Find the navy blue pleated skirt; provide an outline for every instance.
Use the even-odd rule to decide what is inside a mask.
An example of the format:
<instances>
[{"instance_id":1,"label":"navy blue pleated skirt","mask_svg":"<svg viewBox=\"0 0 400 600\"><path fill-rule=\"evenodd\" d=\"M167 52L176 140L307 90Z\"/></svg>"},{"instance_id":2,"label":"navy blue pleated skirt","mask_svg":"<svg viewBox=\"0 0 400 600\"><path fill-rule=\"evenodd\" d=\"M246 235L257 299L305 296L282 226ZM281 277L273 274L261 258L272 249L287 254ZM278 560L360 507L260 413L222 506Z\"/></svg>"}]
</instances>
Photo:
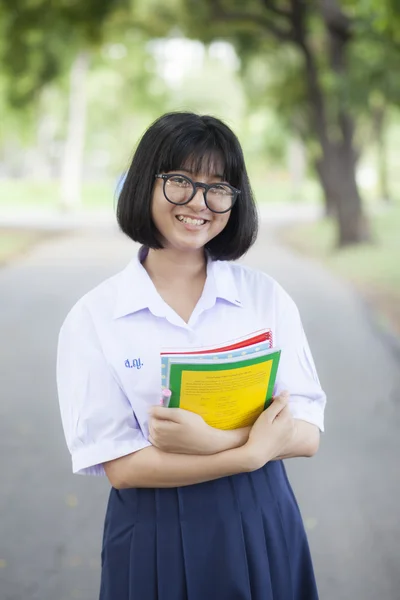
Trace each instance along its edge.
<instances>
[{"instance_id":1,"label":"navy blue pleated skirt","mask_svg":"<svg viewBox=\"0 0 400 600\"><path fill-rule=\"evenodd\" d=\"M307 539L299 510L282 462L275 461L252 473L232 476L213 481L180 488L111 490L105 524L102 555L102 571L100 600L317 600L318 596Z\"/></svg>"}]
</instances>

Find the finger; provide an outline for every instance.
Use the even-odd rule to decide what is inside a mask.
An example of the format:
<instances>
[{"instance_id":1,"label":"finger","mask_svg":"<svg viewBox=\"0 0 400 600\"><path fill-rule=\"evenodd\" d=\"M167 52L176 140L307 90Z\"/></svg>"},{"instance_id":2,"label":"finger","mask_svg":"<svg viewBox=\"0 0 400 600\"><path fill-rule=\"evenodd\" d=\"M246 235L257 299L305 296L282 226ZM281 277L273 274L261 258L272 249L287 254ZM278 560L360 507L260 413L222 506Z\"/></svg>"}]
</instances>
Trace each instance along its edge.
<instances>
[{"instance_id":1,"label":"finger","mask_svg":"<svg viewBox=\"0 0 400 600\"><path fill-rule=\"evenodd\" d=\"M148 409L148 411L149 415L155 417L159 418L163 418L162 415L165 415L169 409L170 408L159 406L154 406L156 405L152 406Z\"/></svg>"},{"instance_id":2,"label":"finger","mask_svg":"<svg viewBox=\"0 0 400 600\"><path fill-rule=\"evenodd\" d=\"M176 423L182 423L183 420L188 411L180 408L165 408L159 416L156 417L166 421L170 421ZM159 407L155 407L158 414Z\"/></svg>"},{"instance_id":3,"label":"finger","mask_svg":"<svg viewBox=\"0 0 400 600\"><path fill-rule=\"evenodd\" d=\"M279 419L286 418L290 418L292 417L291 412L287 404L279 413L276 418L281 418Z\"/></svg>"},{"instance_id":4,"label":"finger","mask_svg":"<svg viewBox=\"0 0 400 600\"><path fill-rule=\"evenodd\" d=\"M181 409L164 407L160 406L152 406L148 411L151 417L161 420L179 422L178 414Z\"/></svg>"},{"instance_id":5,"label":"finger","mask_svg":"<svg viewBox=\"0 0 400 600\"><path fill-rule=\"evenodd\" d=\"M158 447L158 442L151 436L150 435L148 439L152 446L159 448Z\"/></svg>"},{"instance_id":6,"label":"finger","mask_svg":"<svg viewBox=\"0 0 400 600\"><path fill-rule=\"evenodd\" d=\"M179 429L180 425L173 421L160 419L153 419L151 424L151 428L152 434L158 437L165 434L169 435ZM150 432L150 425L149 430Z\"/></svg>"},{"instance_id":7,"label":"finger","mask_svg":"<svg viewBox=\"0 0 400 600\"><path fill-rule=\"evenodd\" d=\"M290 394L288 390L284 390L277 395L278 396L273 396L273 400L276 401L278 401L276 400L286 402L289 400L290 396Z\"/></svg>"},{"instance_id":8,"label":"finger","mask_svg":"<svg viewBox=\"0 0 400 600\"><path fill-rule=\"evenodd\" d=\"M154 429L152 420L150 420L149 423L149 432L150 436L155 437L155 431Z\"/></svg>"},{"instance_id":9,"label":"finger","mask_svg":"<svg viewBox=\"0 0 400 600\"><path fill-rule=\"evenodd\" d=\"M271 405L267 409L268 415L269 413L270 418L274 419L287 405L290 395L288 391L284 391L275 397Z\"/></svg>"}]
</instances>

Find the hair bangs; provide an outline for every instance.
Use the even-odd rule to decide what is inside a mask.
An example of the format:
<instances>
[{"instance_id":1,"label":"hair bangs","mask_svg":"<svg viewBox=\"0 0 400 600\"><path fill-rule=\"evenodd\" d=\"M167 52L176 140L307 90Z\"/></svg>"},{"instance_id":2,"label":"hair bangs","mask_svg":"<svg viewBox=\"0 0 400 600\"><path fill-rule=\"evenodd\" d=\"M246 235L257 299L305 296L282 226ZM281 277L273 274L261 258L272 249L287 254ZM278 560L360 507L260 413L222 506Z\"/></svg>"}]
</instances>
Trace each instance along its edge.
<instances>
[{"instance_id":1,"label":"hair bangs","mask_svg":"<svg viewBox=\"0 0 400 600\"><path fill-rule=\"evenodd\" d=\"M219 176L224 180L234 186L238 185L243 166L234 143L212 125L209 125L196 132L193 136L193 131L183 132L176 138L173 146L168 139L160 153L160 163L157 172L167 172L183 170L193 175L200 174L210 176Z\"/></svg>"}]
</instances>

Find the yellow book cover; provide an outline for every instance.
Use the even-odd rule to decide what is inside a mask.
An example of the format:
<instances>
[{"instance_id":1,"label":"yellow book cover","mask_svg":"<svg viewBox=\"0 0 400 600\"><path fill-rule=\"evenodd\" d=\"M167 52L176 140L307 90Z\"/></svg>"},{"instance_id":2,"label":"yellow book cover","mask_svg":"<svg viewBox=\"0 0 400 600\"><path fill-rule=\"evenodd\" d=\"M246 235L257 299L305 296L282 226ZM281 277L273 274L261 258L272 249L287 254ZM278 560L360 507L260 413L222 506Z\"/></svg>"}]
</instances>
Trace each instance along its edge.
<instances>
[{"instance_id":1,"label":"yellow book cover","mask_svg":"<svg viewBox=\"0 0 400 600\"><path fill-rule=\"evenodd\" d=\"M178 407L200 414L208 424L218 429L233 429L252 425L265 408L271 403L280 357L280 350L275 349L267 352L257 353L231 359L211 360L190 357L169 358L168 363L167 385L171 392L170 407Z\"/></svg>"}]
</instances>

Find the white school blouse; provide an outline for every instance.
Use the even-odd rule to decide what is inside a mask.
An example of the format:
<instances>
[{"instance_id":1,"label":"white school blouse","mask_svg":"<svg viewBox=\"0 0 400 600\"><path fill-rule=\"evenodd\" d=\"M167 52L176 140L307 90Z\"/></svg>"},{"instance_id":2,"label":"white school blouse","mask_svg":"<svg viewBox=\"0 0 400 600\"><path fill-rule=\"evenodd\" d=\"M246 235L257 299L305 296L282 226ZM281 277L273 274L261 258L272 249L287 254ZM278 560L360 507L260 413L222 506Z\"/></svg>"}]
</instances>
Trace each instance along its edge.
<instances>
[{"instance_id":1,"label":"white school blouse","mask_svg":"<svg viewBox=\"0 0 400 600\"><path fill-rule=\"evenodd\" d=\"M160 352L165 348L184 348L223 343L262 329L271 329L274 346L282 349L274 394L287 389L290 393L290 408L294 417L315 424L323 432L323 419L326 397L320 385L312 357L295 303L276 281L267 275L237 263L208 260L205 288L187 324L161 298L142 264L147 249L142 249L123 271L108 279L80 299L66 317L59 335L57 362L57 382L62 421L74 473L104 475L103 463L150 446L148 439L148 408L159 403L161 386L161 369Z\"/></svg>"}]
</instances>

